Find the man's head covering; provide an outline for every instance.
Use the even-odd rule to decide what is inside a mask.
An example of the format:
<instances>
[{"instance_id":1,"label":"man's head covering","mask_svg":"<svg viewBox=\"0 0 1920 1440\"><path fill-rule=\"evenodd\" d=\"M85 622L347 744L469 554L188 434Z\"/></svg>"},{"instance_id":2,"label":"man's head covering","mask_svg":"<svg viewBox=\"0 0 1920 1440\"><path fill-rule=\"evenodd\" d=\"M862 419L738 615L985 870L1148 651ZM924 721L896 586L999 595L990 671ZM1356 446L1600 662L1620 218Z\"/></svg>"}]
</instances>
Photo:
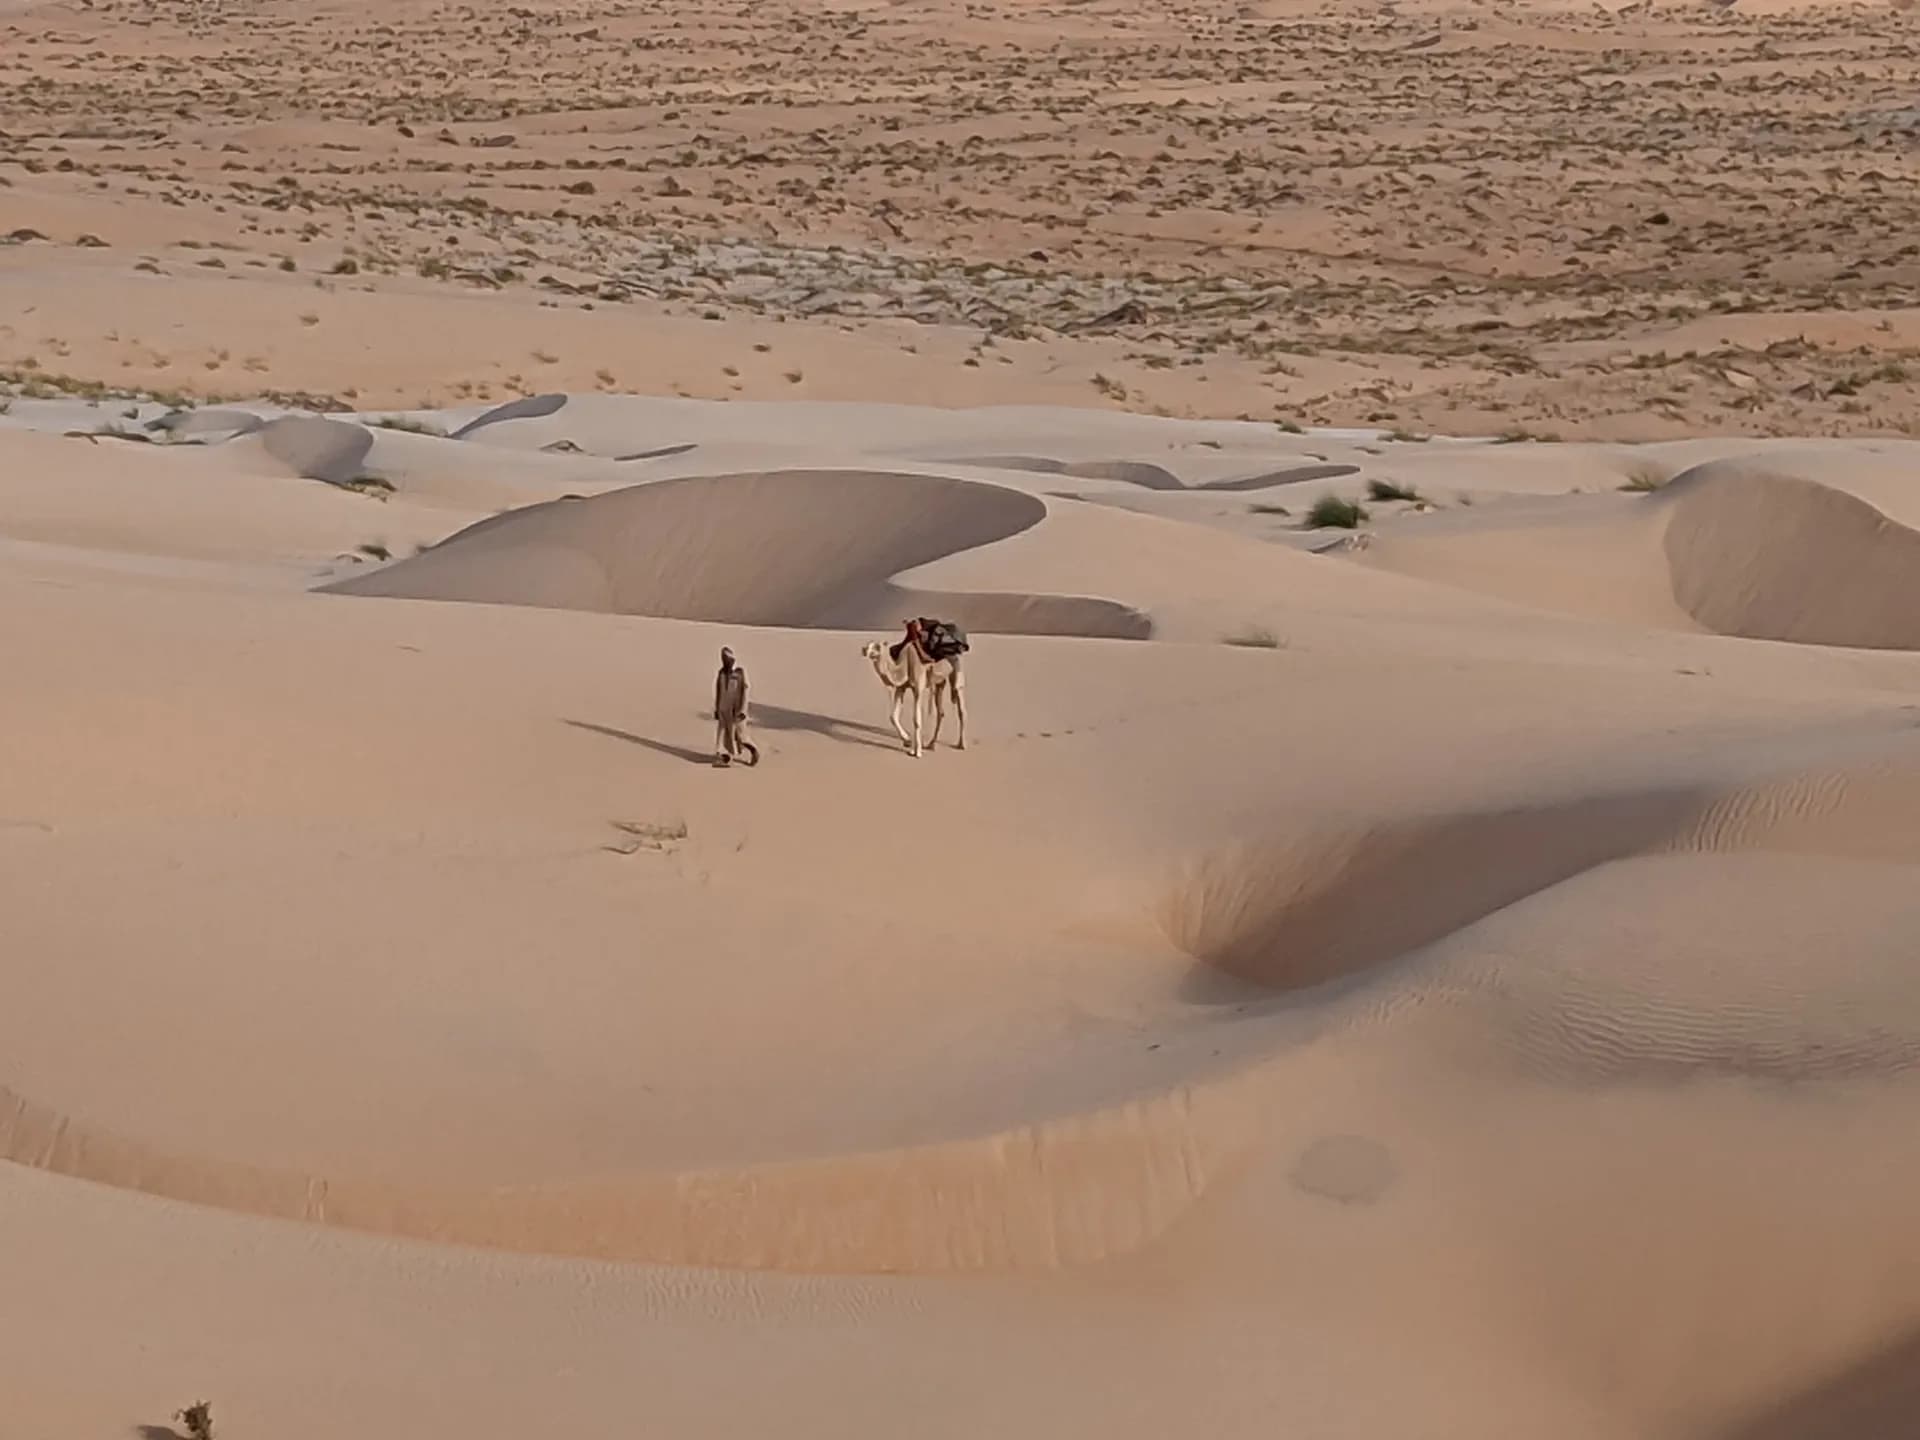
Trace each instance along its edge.
<instances>
[{"instance_id":1,"label":"man's head covering","mask_svg":"<svg viewBox=\"0 0 1920 1440\"><path fill-rule=\"evenodd\" d=\"M722 647L720 653L722 666L726 668L731 668L735 663L735 659L734 652L728 647Z\"/></svg>"}]
</instances>

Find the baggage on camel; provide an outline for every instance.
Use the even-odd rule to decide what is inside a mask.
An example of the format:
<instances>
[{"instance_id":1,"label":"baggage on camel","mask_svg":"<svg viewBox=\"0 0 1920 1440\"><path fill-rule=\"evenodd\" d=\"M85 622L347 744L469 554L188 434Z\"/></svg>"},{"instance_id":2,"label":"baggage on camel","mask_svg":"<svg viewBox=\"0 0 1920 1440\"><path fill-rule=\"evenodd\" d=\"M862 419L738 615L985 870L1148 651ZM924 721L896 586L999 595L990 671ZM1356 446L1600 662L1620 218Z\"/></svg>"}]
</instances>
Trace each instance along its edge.
<instances>
[{"instance_id":1,"label":"baggage on camel","mask_svg":"<svg viewBox=\"0 0 1920 1440\"><path fill-rule=\"evenodd\" d=\"M955 658L971 649L965 630L956 623L925 617L919 617L906 623L906 638L890 647L890 656L897 662L906 644L917 641L923 653L933 660L937 661Z\"/></svg>"}]
</instances>

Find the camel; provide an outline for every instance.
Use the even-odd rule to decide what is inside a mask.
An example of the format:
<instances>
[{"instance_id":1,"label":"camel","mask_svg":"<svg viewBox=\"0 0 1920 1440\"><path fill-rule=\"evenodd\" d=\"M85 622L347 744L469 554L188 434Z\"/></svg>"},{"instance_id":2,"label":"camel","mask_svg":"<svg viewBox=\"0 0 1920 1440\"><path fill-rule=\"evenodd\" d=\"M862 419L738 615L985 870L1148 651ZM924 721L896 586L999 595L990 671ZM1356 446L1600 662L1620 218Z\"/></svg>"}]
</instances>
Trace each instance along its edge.
<instances>
[{"instance_id":1,"label":"camel","mask_svg":"<svg viewBox=\"0 0 1920 1440\"><path fill-rule=\"evenodd\" d=\"M877 641L866 644L861 651L890 692L892 702L889 719L909 754L917 758L923 753L922 736L926 694L931 690L935 706L934 728L925 746L935 747L945 716L947 696L950 692L960 732L954 748L966 749L966 711L964 697L964 676L958 658L931 661L918 647L910 643L903 647L899 660L894 659L887 644ZM900 706L910 691L914 701L914 728L911 737L900 723Z\"/></svg>"}]
</instances>

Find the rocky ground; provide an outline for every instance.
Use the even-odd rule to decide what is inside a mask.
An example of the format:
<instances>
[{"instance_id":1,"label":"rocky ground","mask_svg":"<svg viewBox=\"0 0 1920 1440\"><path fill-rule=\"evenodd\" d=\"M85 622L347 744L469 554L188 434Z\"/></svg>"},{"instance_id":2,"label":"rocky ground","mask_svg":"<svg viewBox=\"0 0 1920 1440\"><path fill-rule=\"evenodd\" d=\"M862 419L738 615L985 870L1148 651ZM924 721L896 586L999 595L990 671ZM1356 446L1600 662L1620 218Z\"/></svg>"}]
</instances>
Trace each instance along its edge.
<instances>
[{"instance_id":1,"label":"rocky ground","mask_svg":"<svg viewBox=\"0 0 1920 1440\"><path fill-rule=\"evenodd\" d=\"M1920 63L1920 16L1887 7L1744 15L1739 6L1560 11L1504 5L1316 8L1214 3L1147 12L1117 3L836 6L706 0L687 7L341 3L316 21L273 0L211 0L174 6L94 0L21 8L0 22L0 369L15 392L114 386L233 396L273 389L296 336L234 360L224 328L261 288L486 295L525 306L740 324L743 357L770 323L796 337L854 331L906 355L928 345L993 379L956 387L956 404L1019 396L1044 380L1048 398L1176 413L1538 436L1652 438L1692 432L1920 434L1920 119L1910 82ZM138 283L142 315L167 278L244 282L222 306L177 305L214 362L164 376L122 353L160 345L104 328L67 293ZM707 364L596 365L574 382L712 396L781 394L799 383L783 365ZM539 353L480 377L458 353L388 404L549 388ZM888 399L885 364L842 388Z\"/></svg>"}]
</instances>

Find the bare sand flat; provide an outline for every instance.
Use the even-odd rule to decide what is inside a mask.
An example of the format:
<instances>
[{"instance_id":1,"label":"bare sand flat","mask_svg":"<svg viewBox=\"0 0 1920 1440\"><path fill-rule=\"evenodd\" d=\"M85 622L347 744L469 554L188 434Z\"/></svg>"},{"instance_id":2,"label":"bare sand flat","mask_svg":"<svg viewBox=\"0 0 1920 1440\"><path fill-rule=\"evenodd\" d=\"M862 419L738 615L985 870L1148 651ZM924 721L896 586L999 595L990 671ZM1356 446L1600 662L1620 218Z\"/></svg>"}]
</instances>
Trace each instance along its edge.
<instances>
[{"instance_id":1,"label":"bare sand flat","mask_svg":"<svg viewBox=\"0 0 1920 1440\"><path fill-rule=\"evenodd\" d=\"M181 1406L208 1399L221 1440L462 1435L1315 1437L1319 1440L1888 1440L1920 1433L1920 1137L1920 410L1913 11L1883 4L1247 6L1159 13L1128 4L386 7L0 2L0 1437L182 1436ZM967 627L968 746L905 754L862 646L927 613ZM760 765L715 769L709 699L721 645L747 664Z\"/></svg>"}]
</instances>

